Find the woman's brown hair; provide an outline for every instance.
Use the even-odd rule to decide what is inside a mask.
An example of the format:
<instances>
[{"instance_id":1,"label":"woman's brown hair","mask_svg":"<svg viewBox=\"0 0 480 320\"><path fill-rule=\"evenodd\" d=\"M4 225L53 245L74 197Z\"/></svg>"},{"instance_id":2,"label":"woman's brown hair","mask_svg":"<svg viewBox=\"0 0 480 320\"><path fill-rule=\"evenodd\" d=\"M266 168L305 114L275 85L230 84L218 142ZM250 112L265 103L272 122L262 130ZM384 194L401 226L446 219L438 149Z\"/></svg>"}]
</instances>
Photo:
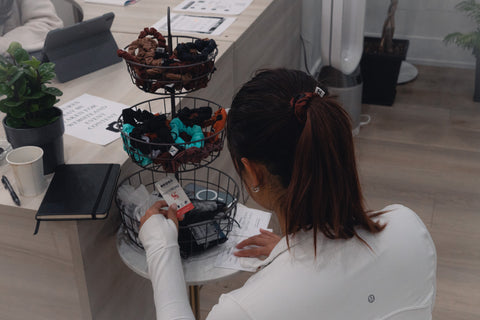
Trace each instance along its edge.
<instances>
[{"instance_id":1,"label":"woman's brown hair","mask_svg":"<svg viewBox=\"0 0 480 320\"><path fill-rule=\"evenodd\" d=\"M291 235L300 230L312 230L314 234L314 245L316 248L317 232L321 232L329 239L348 239L355 236L359 238L355 228L361 227L372 233L380 232L385 226L373 221L365 209L356 166L351 124L349 116L335 99L328 95L322 97L317 94L312 94L319 85L313 78L301 71L284 69L260 70L256 76L244 85L235 96L227 120L227 134L228 144L232 159L241 177L244 169L241 157L263 164L269 173L277 177L285 192L280 208L286 234Z\"/></svg>"}]
</instances>

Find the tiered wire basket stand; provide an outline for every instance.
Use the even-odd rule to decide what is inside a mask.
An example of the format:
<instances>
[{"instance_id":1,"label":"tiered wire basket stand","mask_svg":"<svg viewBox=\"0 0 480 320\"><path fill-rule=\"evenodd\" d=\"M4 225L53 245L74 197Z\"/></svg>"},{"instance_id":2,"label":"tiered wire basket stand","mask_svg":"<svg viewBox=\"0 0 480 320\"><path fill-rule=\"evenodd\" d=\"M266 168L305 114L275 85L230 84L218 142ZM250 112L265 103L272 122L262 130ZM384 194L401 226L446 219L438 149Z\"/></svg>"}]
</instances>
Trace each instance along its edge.
<instances>
[{"instance_id":1,"label":"tiered wire basket stand","mask_svg":"<svg viewBox=\"0 0 480 320\"><path fill-rule=\"evenodd\" d=\"M226 241L229 233L233 227L240 191L236 182L224 172L209 166L221 153L225 137L225 120L226 114L220 105L210 100L185 95L206 86L215 69L214 63L219 49L215 48L205 61L198 61L190 64L171 66L158 66L146 65L125 59L132 82L141 90L158 96L138 103L130 107L132 112L140 113L144 111L163 117L170 121L178 116L179 111L185 108L195 111L207 107L212 110L213 117L199 126L204 134L202 138L181 142L153 142L137 137L133 137L125 131L126 123L123 114L118 120L118 127L121 132L124 149L132 160L140 169L120 182L119 187L126 185L136 188L143 184L150 193L155 193L155 183L167 175L174 175L187 194L194 205L199 207L214 206L216 210L192 214L186 219L180 222L179 231L179 242L181 255L185 258L203 251ZM119 197L117 192L116 203L121 215L125 231L136 246L143 248L138 236L140 222L136 216L130 212ZM168 22L168 50L170 51L179 44L193 42L200 39L194 37L172 36L170 30L170 9L167 14Z\"/></svg>"}]
</instances>

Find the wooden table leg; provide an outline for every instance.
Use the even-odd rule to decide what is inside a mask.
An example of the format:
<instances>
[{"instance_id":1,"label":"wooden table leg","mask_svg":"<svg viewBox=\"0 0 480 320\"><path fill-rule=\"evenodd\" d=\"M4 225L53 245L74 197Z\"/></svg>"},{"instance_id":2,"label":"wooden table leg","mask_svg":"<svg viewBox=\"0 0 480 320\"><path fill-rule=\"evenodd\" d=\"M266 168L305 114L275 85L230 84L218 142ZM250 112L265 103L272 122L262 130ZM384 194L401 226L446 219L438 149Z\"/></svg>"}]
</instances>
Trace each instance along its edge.
<instances>
[{"instance_id":1,"label":"wooden table leg","mask_svg":"<svg viewBox=\"0 0 480 320\"><path fill-rule=\"evenodd\" d=\"M190 303L195 319L199 320L200 318L200 300L199 291L200 289L198 285L192 285L190 286L189 287L189 293Z\"/></svg>"}]
</instances>

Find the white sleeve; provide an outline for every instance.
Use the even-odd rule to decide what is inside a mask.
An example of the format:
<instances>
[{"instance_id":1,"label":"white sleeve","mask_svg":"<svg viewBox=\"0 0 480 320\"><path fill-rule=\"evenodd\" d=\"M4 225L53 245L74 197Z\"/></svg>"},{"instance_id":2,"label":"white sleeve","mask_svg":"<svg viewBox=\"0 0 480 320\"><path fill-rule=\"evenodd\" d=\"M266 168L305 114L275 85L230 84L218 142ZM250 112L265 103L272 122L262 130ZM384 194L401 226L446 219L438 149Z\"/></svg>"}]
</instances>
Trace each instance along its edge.
<instances>
[{"instance_id":1,"label":"white sleeve","mask_svg":"<svg viewBox=\"0 0 480 320\"><path fill-rule=\"evenodd\" d=\"M18 41L26 51L34 51L42 49L47 33L51 30L59 28L63 26L63 22L56 14L53 4L48 0L18 0L21 17L21 25L6 33L0 37L0 52L5 52L12 41Z\"/></svg>"},{"instance_id":2,"label":"white sleeve","mask_svg":"<svg viewBox=\"0 0 480 320\"><path fill-rule=\"evenodd\" d=\"M157 320L181 319L195 320L189 304L177 239L178 235L177 229L173 221L160 214L157 214L150 217L143 225L139 233L139 237L145 249L147 258L148 271L153 287Z\"/></svg>"}]
</instances>

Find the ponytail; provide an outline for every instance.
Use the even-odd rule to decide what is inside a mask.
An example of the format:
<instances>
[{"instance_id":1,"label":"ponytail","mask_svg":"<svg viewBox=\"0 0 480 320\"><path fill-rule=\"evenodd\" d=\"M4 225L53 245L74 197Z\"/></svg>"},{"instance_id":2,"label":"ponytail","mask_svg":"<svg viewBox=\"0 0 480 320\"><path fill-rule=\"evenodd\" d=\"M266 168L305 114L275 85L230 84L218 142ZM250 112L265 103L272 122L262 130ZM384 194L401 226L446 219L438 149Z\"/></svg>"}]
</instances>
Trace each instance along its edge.
<instances>
[{"instance_id":1,"label":"ponytail","mask_svg":"<svg viewBox=\"0 0 480 320\"><path fill-rule=\"evenodd\" d=\"M355 228L360 227L372 233L380 232L385 226L373 221L364 206L356 165L351 125L349 116L334 98L328 95L322 96L314 90L319 85L314 79L300 71L281 69L261 71L250 81L244 85L234 98L227 120L227 139L233 161L241 177L243 170L240 159L244 157L263 164L272 175L277 177L286 193L277 210L283 219L285 234L292 235L301 230L312 230L316 249L318 231L322 233L329 239L347 239L358 236Z\"/></svg>"}]
</instances>

